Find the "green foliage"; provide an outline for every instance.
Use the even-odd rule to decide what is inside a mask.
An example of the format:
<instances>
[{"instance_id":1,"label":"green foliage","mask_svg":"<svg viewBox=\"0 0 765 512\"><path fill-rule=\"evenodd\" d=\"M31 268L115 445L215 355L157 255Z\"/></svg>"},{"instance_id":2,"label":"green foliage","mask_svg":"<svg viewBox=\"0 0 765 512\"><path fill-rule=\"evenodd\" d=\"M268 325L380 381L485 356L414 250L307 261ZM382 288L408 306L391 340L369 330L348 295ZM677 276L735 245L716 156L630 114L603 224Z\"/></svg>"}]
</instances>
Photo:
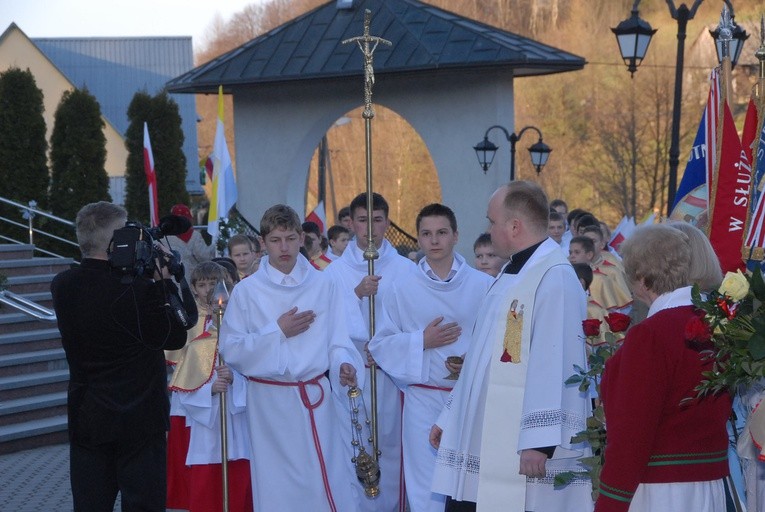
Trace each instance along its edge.
<instances>
[{"instance_id":1,"label":"green foliage","mask_svg":"<svg viewBox=\"0 0 765 512\"><path fill-rule=\"evenodd\" d=\"M109 193L109 179L105 169L106 155L106 138L104 134L104 124L98 102L85 88L64 92L55 114L55 118L51 141L51 188L50 209L55 215L70 220L74 219L80 208L86 204L102 200L111 201Z\"/></svg>"},{"instance_id":2,"label":"green foliage","mask_svg":"<svg viewBox=\"0 0 765 512\"><path fill-rule=\"evenodd\" d=\"M149 204L147 187L144 169L143 146L143 123L147 122L157 178L159 216L167 215L173 205L179 203L188 204L189 198L185 185L186 175L186 159L182 149L184 138L178 106L164 91L152 97L144 91L135 94L128 108L128 117L130 124L126 133L126 146L129 152L126 173L126 196L125 205L130 218L147 224L149 220Z\"/></svg>"},{"instance_id":3,"label":"green foliage","mask_svg":"<svg viewBox=\"0 0 765 512\"><path fill-rule=\"evenodd\" d=\"M29 70L23 71L18 68L10 68L0 74L0 183L2 183L2 196L25 205L31 200L36 200L39 208L46 209L48 204L48 193L49 177L47 163L46 125L43 116L43 93L37 86L33 75ZM2 206L0 212L5 216L20 220L17 209ZM6 232L16 238L20 235L15 232Z\"/></svg>"},{"instance_id":4,"label":"green foliage","mask_svg":"<svg viewBox=\"0 0 765 512\"><path fill-rule=\"evenodd\" d=\"M597 499L601 472L605 461L606 431L605 413L602 403L598 400L591 416L586 419L586 429L576 434L571 440L573 444L587 442L591 448L593 455L580 458L579 462L585 469L579 472L569 471L556 475L554 482L555 487L562 487L571 483L574 479L587 478L591 480L593 501ZM588 368L584 369L574 364L575 373L564 382L568 385L578 384L580 391L587 393L592 385L600 396L600 381L606 362L618 349L623 338L623 333L616 333L607 330L604 334L605 343L592 348L588 356Z\"/></svg>"}]
</instances>

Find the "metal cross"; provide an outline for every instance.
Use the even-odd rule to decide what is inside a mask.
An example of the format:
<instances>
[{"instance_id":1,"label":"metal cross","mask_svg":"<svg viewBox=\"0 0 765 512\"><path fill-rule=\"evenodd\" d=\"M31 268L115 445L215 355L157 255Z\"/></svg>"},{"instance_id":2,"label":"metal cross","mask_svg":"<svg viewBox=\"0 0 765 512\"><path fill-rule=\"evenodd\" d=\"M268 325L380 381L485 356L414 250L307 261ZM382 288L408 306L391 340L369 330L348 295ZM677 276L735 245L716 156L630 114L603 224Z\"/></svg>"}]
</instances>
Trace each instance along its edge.
<instances>
[{"instance_id":1,"label":"metal cross","mask_svg":"<svg viewBox=\"0 0 765 512\"><path fill-rule=\"evenodd\" d=\"M366 8L364 18L364 31L363 35L344 40L341 44L357 43L359 48L362 52L364 59L365 91L365 109L362 116L366 119L371 119L374 115L374 111L372 105L372 88L375 80L374 76L373 55L379 44L381 43L385 45L392 46L391 41L378 37L370 35L371 15L371 11Z\"/></svg>"}]
</instances>

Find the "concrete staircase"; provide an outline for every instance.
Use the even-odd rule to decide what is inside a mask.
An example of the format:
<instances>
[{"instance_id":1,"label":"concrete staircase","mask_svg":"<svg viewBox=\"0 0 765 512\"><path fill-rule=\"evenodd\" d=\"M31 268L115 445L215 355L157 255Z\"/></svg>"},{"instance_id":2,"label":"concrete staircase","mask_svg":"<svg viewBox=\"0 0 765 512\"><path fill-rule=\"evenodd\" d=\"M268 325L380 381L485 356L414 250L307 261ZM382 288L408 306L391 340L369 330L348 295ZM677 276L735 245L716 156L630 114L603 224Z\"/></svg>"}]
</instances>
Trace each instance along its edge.
<instances>
[{"instance_id":1,"label":"concrete staircase","mask_svg":"<svg viewBox=\"0 0 765 512\"><path fill-rule=\"evenodd\" d=\"M0 303L0 454L51 444L67 442L66 392L69 376L65 355L60 340L60 335L55 322L41 321ZM0 273L8 278L8 290L51 309L50 282L56 274L70 267L72 259L33 257L33 245L0 244Z\"/></svg>"}]
</instances>

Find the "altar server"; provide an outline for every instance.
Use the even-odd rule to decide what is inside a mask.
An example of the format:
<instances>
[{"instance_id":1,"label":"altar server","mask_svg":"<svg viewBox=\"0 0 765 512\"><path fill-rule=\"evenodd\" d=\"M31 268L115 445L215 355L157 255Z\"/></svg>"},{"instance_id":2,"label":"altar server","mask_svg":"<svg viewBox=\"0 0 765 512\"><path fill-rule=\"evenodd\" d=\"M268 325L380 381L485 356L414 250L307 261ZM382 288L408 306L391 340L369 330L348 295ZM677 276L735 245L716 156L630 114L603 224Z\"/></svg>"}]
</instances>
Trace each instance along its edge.
<instances>
[{"instance_id":1,"label":"altar server","mask_svg":"<svg viewBox=\"0 0 765 512\"><path fill-rule=\"evenodd\" d=\"M457 378L461 362L447 358L459 358L466 353L480 303L493 280L491 276L468 265L462 256L453 251L458 239L457 222L452 209L440 204L431 204L421 210L416 220L419 245L424 254L418 265L394 282L384 299L379 329L369 345L369 350L382 369L401 385L405 396L403 415L403 452L405 483L411 512L443 512L446 496L430 491L437 451L428 442L428 434L442 409Z\"/></svg>"},{"instance_id":2,"label":"altar server","mask_svg":"<svg viewBox=\"0 0 765 512\"><path fill-rule=\"evenodd\" d=\"M348 337L340 293L335 284L322 273L315 270L299 252L304 240L300 220L293 208L277 204L266 211L259 226L268 254L263 260L257 272L237 285L232 294L224 317L221 335L221 352L228 365L248 378L247 412L253 456L251 462L254 509L260 511L350 511L355 509L351 479L352 464L342 454L339 420L329 397L334 394L346 396L347 386L357 384L357 371L363 368L362 359ZM363 380L363 372L358 372L359 381Z\"/></svg>"},{"instance_id":3,"label":"altar server","mask_svg":"<svg viewBox=\"0 0 765 512\"><path fill-rule=\"evenodd\" d=\"M374 193L371 216L367 211L367 195L363 192L352 201L350 207L354 239L338 259L324 271L337 283L343 292L347 307L346 318L350 335L360 354L365 354L369 337L369 298L374 295L376 319L384 312L383 300L398 277L407 274L414 267L414 263L399 254L396 250L384 237L390 222L388 217L389 207L382 195ZM378 422L379 449L382 453L379 460L381 472L380 495L373 499L366 498L360 484L356 488L359 512L371 511L380 512L403 512L406 503L404 495L401 434L402 395L397 386L385 372L377 372ZM379 253L379 258L374 261L375 273L368 277L368 265L363 256L368 244L367 221L372 221L373 241ZM352 458L350 421L342 426L348 459ZM368 408L372 402L368 388L364 387L364 400ZM348 406L348 398L341 397L337 404L341 411Z\"/></svg>"}]
</instances>

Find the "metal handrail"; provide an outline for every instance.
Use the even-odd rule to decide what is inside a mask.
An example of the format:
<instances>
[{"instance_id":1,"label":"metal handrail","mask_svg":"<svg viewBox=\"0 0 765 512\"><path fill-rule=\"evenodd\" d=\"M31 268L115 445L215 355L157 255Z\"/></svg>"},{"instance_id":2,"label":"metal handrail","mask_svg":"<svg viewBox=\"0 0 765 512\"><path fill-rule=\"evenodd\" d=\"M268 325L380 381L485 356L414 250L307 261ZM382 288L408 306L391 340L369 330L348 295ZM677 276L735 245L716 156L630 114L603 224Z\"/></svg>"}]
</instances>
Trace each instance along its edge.
<instances>
[{"instance_id":1,"label":"metal handrail","mask_svg":"<svg viewBox=\"0 0 765 512\"><path fill-rule=\"evenodd\" d=\"M4 203L22 210L22 216L28 220L26 225L5 217L0 216L0 221L27 230L29 236L28 243L35 246L34 250L47 255L55 257L64 258L64 256L48 250L37 247L34 243L34 234L37 233L52 239L74 247L78 247L77 243L41 229L34 227L33 222L34 217L39 215L74 229L75 224L72 222L37 208L37 202L33 200L29 201L28 206L0 196L0 203ZM4 236L1 237L5 240L17 244L24 244L24 242Z\"/></svg>"},{"instance_id":2,"label":"metal handrail","mask_svg":"<svg viewBox=\"0 0 765 512\"><path fill-rule=\"evenodd\" d=\"M55 312L21 296L7 290L2 290L0 293L0 303L7 305L39 320L54 322L58 321Z\"/></svg>"}]
</instances>

